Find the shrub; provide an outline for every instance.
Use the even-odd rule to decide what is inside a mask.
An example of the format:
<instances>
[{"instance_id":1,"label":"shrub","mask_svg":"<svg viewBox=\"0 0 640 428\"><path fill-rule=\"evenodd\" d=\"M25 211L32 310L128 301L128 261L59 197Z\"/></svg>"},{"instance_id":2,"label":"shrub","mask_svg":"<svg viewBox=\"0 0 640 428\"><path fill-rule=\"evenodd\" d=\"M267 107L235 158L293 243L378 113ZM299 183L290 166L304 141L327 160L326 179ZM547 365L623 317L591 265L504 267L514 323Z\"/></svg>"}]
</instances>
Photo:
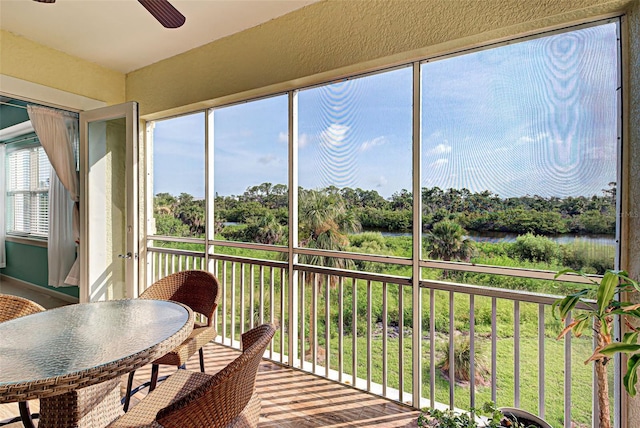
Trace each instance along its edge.
<instances>
[{"instance_id":1,"label":"shrub","mask_svg":"<svg viewBox=\"0 0 640 428\"><path fill-rule=\"evenodd\" d=\"M609 269L614 268L614 247L609 245L595 245L584 240L576 239L572 244L561 245L561 252L562 264L576 270L579 270L585 273L593 273L603 275Z\"/></svg>"},{"instance_id":2,"label":"shrub","mask_svg":"<svg viewBox=\"0 0 640 428\"><path fill-rule=\"evenodd\" d=\"M515 243L511 248L514 257L517 257L523 260L529 260L535 262L543 262L550 263L559 257L559 246L555 242L548 238L543 236L535 235L531 233L528 233L524 235L518 236Z\"/></svg>"},{"instance_id":3,"label":"shrub","mask_svg":"<svg viewBox=\"0 0 640 428\"><path fill-rule=\"evenodd\" d=\"M471 342L469 336L458 335L454 337L454 352L452 356L448 345L443 349L444 357L439 366L445 376L448 377L451 360L454 360L454 371L455 381L460 382L471 382ZM482 341L475 340L475 353L474 357L475 367L475 375L474 384L483 386L487 384L487 379L490 374L488 366L485 348Z\"/></svg>"}]
</instances>

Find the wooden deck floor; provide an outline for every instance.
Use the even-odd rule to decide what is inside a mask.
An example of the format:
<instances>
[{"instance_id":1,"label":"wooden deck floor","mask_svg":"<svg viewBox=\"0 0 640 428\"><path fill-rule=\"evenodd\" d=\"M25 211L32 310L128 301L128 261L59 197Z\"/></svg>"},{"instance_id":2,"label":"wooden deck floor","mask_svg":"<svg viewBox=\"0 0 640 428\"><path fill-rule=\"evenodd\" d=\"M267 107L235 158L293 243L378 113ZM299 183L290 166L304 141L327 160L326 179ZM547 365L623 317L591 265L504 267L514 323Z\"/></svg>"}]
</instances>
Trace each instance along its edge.
<instances>
[{"instance_id":1,"label":"wooden deck floor","mask_svg":"<svg viewBox=\"0 0 640 428\"><path fill-rule=\"evenodd\" d=\"M259 427L264 428L351 427L417 427L416 422L419 412L398 404L321 378L265 361L260 366L257 378L257 390L262 400L262 410ZM215 373L239 355L238 351L215 344L209 344L205 349L205 366L208 373ZM0 420L19 415L16 403L0 405ZM150 378L150 366L137 371L134 383L139 384ZM199 371L199 367L196 354L187 365L187 369ZM132 406L146 394L146 389L137 393L132 402ZM30 405L33 412L38 412L38 401L32 401ZM162 367L160 375L172 373L170 367ZM126 377L123 377L123 389L126 384Z\"/></svg>"}]
</instances>

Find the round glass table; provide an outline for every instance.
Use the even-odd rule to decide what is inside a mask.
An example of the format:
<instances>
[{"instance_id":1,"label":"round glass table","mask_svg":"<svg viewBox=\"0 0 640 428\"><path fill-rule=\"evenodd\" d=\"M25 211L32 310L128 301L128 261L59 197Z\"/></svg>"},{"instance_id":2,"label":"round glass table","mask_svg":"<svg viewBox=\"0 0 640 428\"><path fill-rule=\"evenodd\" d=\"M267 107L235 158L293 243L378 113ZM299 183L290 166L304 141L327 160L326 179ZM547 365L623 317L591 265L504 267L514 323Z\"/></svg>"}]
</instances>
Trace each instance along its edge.
<instances>
[{"instance_id":1,"label":"round glass table","mask_svg":"<svg viewBox=\"0 0 640 428\"><path fill-rule=\"evenodd\" d=\"M105 426L120 413L120 376L152 362L173 349L188 337L193 327L193 312L187 307L177 302L140 299L131 299L70 305L0 323L0 403L40 399L40 416L39 427L94 426Z\"/></svg>"}]
</instances>

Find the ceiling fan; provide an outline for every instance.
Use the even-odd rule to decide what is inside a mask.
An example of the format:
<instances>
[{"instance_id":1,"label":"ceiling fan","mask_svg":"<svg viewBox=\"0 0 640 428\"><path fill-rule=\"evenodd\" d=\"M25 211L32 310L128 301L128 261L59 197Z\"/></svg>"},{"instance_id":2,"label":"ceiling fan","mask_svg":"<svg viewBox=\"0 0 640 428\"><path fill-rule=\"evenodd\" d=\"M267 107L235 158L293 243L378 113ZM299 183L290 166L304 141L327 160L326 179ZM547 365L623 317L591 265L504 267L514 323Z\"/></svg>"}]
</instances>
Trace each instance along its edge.
<instances>
[{"instance_id":1,"label":"ceiling fan","mask_svg":"<svg viewBox=\"0 0 640 428\"><path fill-rule=\"evenodd\" d=\"M168 0L137 0L149 12L166 28L177 28L181 26L185 23L186 19L174 6L170 4ZM55 3L56 0L33 0L42 3Z\"/></svg>"}]
</instances>

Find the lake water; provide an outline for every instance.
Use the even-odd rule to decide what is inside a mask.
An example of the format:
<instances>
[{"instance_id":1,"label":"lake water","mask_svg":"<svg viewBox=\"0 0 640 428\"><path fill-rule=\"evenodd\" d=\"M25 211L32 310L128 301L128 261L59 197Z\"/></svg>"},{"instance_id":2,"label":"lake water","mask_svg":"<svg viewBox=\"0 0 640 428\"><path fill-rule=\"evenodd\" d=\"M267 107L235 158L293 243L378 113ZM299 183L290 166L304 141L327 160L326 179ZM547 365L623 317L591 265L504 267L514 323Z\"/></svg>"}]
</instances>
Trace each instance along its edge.
<instances>
[{"instance_id":1,"label":"lake water","mask_svg":"<svg viewBox=\"0 0 640 428\"><path fill-rule=\"evenodd\" d=\"M587 235L564 234L560 235L548 236L548 238L560 244L568 244L578 239L591 244L604 245L615 245L615 238L611 235ZM519 235L517 234L502 232L486 232L482 233L474 232L470 232L464 237L477 242L489 242L493 243L504 242L515 242ZM402 233L396 232L378 231L384 236L411 236L411 233Z\"/></svg>"},{"instance_id":2,"label":"lake water","mask_svg":"<svg viewBox=\"0 0 640 428\"><path fill-rule=\"evenodd\" d=\"M615 238L611 235L587 235L564 234L560 235L548 236L548 238L560 244L568 244L578 239L584 242L596 245L615 245ZM506 242L515 242L519 234L503 232L485 232L481 233L475 232L470 232L464 237L477 242L489 242L493 243ZM392 232L377 230L365 230L365 232L379 232L384 236L413 236L408 232ZM223 222L225 226L233 226L241 224L236 222Z\"/></svg>"}]
</instances>

